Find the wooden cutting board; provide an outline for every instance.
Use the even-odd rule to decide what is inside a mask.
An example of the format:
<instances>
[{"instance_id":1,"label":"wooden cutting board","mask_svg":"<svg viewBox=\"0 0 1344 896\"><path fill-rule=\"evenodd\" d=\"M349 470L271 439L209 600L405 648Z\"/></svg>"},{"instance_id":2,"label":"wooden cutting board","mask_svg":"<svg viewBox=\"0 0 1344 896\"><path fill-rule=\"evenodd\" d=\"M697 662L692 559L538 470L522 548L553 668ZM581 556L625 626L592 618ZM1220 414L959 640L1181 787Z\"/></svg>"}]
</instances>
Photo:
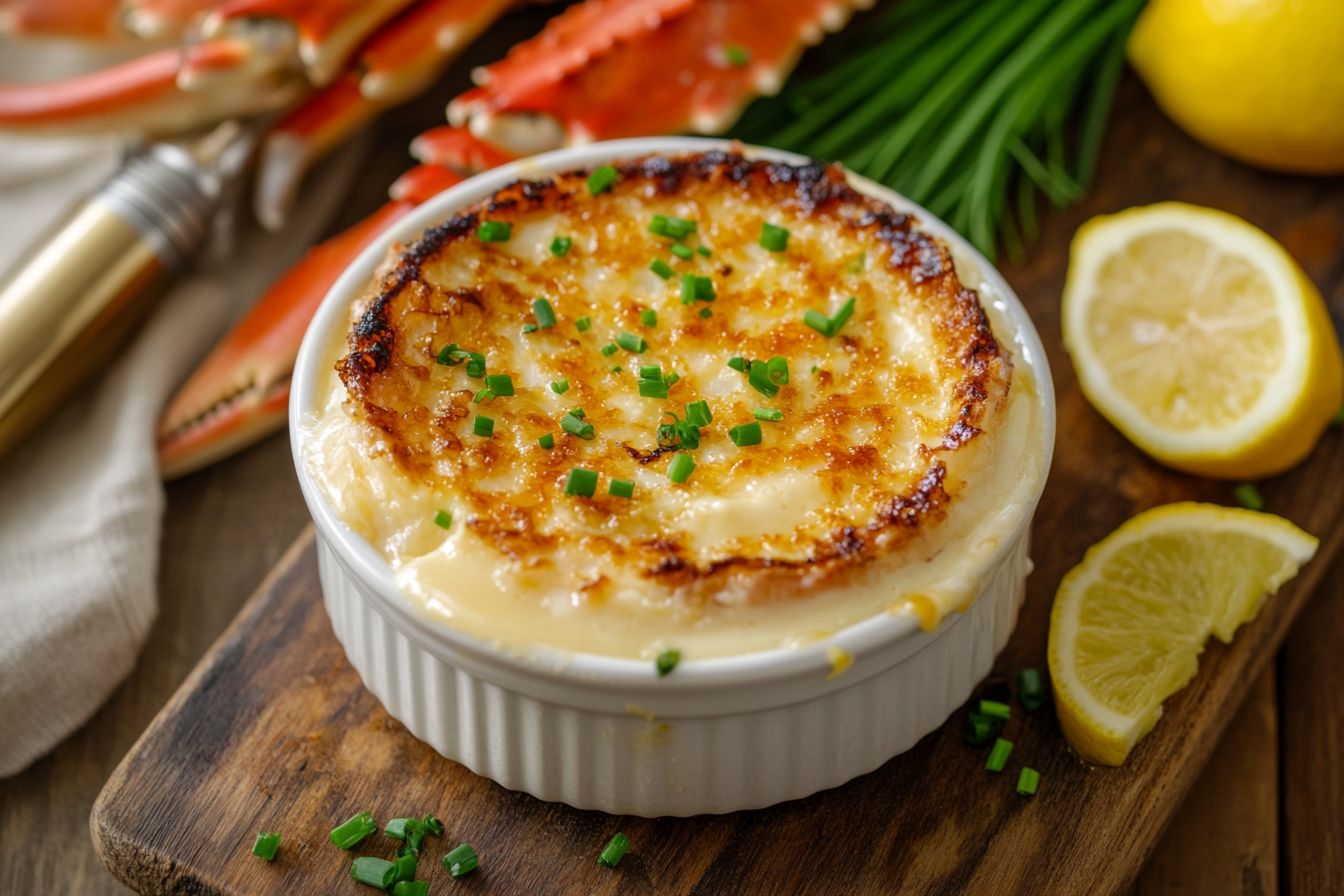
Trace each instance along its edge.
<instances>
[{"instance_id":1,"label":"wooden cutting board","mask_svg":"<svg viewBox=\"0 0 1344 896\"><path fill-rule=\"evenodd\" d=\"M1330 431L1306 464L1261 486L1269 508L1323 538L1320 553L1228 647L1211 644L1191 685L1167 702L1165 717L1121 769L1091 768L1069 752L1051 710L1015 715L1004 735L1015 743L1014 759L1042 772L1040 792L1029 799L1015 794L1015 777L983 770L987 750L970 748L960 737L961 714L877 771L839 788L766 810L684 819L619 818L546 803L501 788L434 753L388 717L346 661L322 610L311 531L300 539L114 773L94 808L91 824L96 845L111 874L144 893L331 894L367 892L347 878L351 857L328 843L327 831L359 810L372 809L379 819L432 812L448 825L444 838L431 841L419 877L432 880L431 893L656 893L661 894L1118 893L1132 880L1203 765L1246 690L1270 658L1339 546L1344 492L1344 434ZM1048 222L1029 266L1004 271L1033 315L1047 349L1058 392L1059 432L1054 467L1033 528L1035 571L1016 632L980 692L998 697L1006 678L1025 665L1044 669L1048 613L1058 581L1090 545L1141 509L1177 500L1231 501L1231 485L1173 473L1149 461L1101 419L1080 394L1060 342L1058 308L1069 237L1086 216L1162 199L1182 199L1239 213L1286 243L1331 301L1337 321L1344 306L1344 181L1285 177L1252 171L1205 151L1171 128L1132 79L1125 81L1098 182L1085 206ZM465 840L474 844L482 862L474 878L454 883L436 862L443 852ZM618 829L631 837L632 849L615 871L596 866L596 854ZM271 866L249 855L253 836L261 829L285 834L278 859ZM389 856L392 843L379 834L362 844L355 854Z\"/></svg>"}]
</instances>

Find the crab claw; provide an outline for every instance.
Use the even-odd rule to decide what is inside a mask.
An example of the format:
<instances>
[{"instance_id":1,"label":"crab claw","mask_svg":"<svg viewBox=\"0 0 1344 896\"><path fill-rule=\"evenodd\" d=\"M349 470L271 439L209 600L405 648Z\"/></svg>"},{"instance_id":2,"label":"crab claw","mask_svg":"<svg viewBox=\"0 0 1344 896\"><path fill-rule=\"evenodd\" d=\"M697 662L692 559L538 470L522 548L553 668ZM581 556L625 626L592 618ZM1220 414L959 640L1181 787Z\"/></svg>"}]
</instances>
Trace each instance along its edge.
<instances>
[{"instance_id":1,"label":"crab claw","mask_svg":"<svg viewBox=\"0 0 1344 896\"><path fill-rule=\"evenodd\" d=\"M405 191L408 198L394 199L360 224L314 247L253 306L181 388L165 410L158 429L158 456L163 479L176 478L211 464L285 426L291 375L303 335L325 294L355 257L384 231L430 195L462 180L442 168L437 176L422 178L416 190Z\"/></svg>"},{"instance_id":2,"label":"crab claw","mask_svg":"<svg viewBox=\"0 0 1344 896\"><path fill-rule=\"evenodd\" d=\"M518 158L478 138L464 127L442 126L421 134L412 140L410 149L413 156L424 164L442 166L465 173L474 173L497 167Z\"/></svg>"}]
</instances>

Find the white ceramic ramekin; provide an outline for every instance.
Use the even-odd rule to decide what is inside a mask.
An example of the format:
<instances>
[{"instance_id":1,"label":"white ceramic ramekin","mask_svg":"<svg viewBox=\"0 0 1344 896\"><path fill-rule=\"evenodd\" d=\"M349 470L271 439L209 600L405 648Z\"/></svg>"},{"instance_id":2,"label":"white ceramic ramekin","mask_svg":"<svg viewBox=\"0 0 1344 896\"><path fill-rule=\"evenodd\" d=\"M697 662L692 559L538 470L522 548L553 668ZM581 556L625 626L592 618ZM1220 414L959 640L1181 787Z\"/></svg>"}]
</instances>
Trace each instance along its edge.
<instances>
[{"instance_id":1,"label":"white ceramic ramekin","mask_svg":"<svg viewBox=\"0 0 1344 896\"><path fill-rule=\"evenodd\" d=\"M952 613L934 633L922 632L914 613L882 614L838 632L823 644L681 663L674 675L659 680L652 663L539 648L521 657L417 615L398 590L380 553L339 520L305 470L302 420L315 412L332 328L346 326L349 303L360 293L392 241L411 242L426 228L515 180L655 153L701 152L734 148L724 140L658 138L607 142L549 153L479 175L427 202L362 254L333 287L309 328L296 364L290 409L292 446L302 490L316 524L324 599L336 635L365 683L391 715L445 756L509 788L580 808L646 816L719 813L763 807L833 787L880 766L944 722L986 674L1013 629L1025 588L1033 499L991 563L981 594L964 613ZM856 178L855 187L919 218L921 227L951 244L955 256L979 267L979 279L997 293L997 312L1015 327L1014 364L1031 368L1040 405L1045 476L1054 429L1053 391L1043 349L1026 311L995 269L945 224L887 189ZM827 645L839 647L854 657L852 667L831 681ZM747 155L800 163L798 156L749 147Z\"/></svg>"}]
</instances>

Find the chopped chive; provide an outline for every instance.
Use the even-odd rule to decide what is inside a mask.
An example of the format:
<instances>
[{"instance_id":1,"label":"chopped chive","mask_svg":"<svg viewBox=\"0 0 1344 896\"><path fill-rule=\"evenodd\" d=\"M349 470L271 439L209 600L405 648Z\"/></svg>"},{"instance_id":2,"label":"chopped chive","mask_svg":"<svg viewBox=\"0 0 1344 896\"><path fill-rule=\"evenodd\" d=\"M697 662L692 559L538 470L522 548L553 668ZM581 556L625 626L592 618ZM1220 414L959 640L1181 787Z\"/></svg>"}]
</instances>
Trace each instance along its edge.
<instances>
[{"instance_id":1,"label":"chopped chive","mask_svg":"<svg viewBox=\"0 0 1344 896\"><path fill-rule=\"evenodd\" d=\"M831 320L823 314L813 309L808 309L804 315L803 321L809 327L826 336L830 336Z\"/></svg>"},{"instance_id":2,"label":"chopped chive","mask_svg":"<svg viewBox=\"0 0 1344 896\"><path fill-rule=\"evenodd\" d=\"M363 812L354 816L330 832L330 838L335 845L342 849L349 849L378 829L371 812Z\"/></svg>"},{"instance_id":3,"label":"chopped chive","mask_svg":"<svg viewBox=\"0 0 1344 896\"><path fill-rule=\"evenodd\" d=\"M590 498L594 496L599 476L598 472L580 467L570 469L566 482L564 491L565 495L580 496Z\"/></svg>"},{"instance_id":4,"label":"chopped chive","mask_svg":"<svg viewBox=\"0 0 1344 896\"><path fill-rule=\"evenodd\" d=\"M273 861L282 837L280 833L276 832L268 833L263 832L258 834L252 850L252 854L268 862Z\"/></svg>"},{"instance_id":5,"label":"chopped chive","mask_svg":"<svg viewBox=\"0 0 1344 896\"><path fill-rule=\"evenodd\" d=\"M657 657L655 661L656 670L659 678L665 677L673 671L679 663L681 655L679 650L675 649L668 649L661 652Z\"/></svg>"},{"instance_id":6,"label":"chopped chive","mask_svg":"<svg viewBox=\"0 0 1344 896\"><path fill-rule=\"evenodd\" d=\"M754 422L733 427L729 431L729 438L737 447L746 447L760 444L762 439L762 430L759 423Z\"/></svg>"},{"instance_id":7,"label":"chopped chive","mask_svg":"<svg viewBox=\"0 0 1344 896\"><path fill-rule=\"evenodd\" d=\"M651 218L648 228L649 232L681 241L696 231L697 226L695 222L671 216L655 215Z\"/></svg>"},{"instance_id":8,"label":"chopped chive","mask_svg":"<svg viewBox=\"0 0 1344 896\"><path fill-rule=\"evenodd\" d=\"M680 278L680 300L683 305L689 305L695 301L696 291L696 276L692 274L683 274Z\"/></svg>"},{"instance_id":9,"label":"chopped chive","mask_svg":"<svg viewBox=\"0 0 1344 896\"><path fill-rule=\"evenodd\" d=\"M595 438L595 431L593 425L579 418L571 412L561 418L561 426L564 431L585 440L591 440Z\"/></svg>"},{"instance_id":10,"label":"chopped chive","mask_svg":"<svg viewBox=\"0 0 1344 896\"><path fill-rule=\"evenodd\" d=\"M661 278L666 280L673 276L674 270L661 259L656 259L649 264L649 269Z\"/></svg>"},{"instance_id":11,"label":"chopped chive","mask_svg":"<svg viewBox=\"0 0 1344 896\"><path fill-rule=\"evenodd\" d=\"M666 375L664 377L664 382L670 387L679 381L680 377L675 371L671 371Z\"/></svg>"},{"instance_id":12,"label":"chopped chive","mask_svg":"<svg viewBox=\"0 0 1344 896\"><path fill-rule=\"evenodd\" d=\"M470 358L470 353L460 349L457 343L450 343L442 348L437 356L437 363L449 366L455 366Z\"/></svg>"},{"instance_id":13,"label":"chopped chive","mask_svg":"<svg viewBox=\"0 0 1344 896\"><path fill-rule=\"evenodd\" d=\"M706 400L702 399L685 405L686 415L686 419L698 427L708 426L712 421L713 417L712 412L708 405Z\"/></svg>"},{"instance_id":14,"label":"chopped chive","mask_svg":"<svg viewBox=\"0 0 1344 896\"><path fill-rule=\"evenodd\" d=\"M486 358L482 353L469 352L465 370L468 376L474 378L484 378L486 369Z\"/></svg>"},{"instance_id":15,"label":"chopped chive","mask_svg":"<svg viewBox=\"0 0 1344 896\"><path fill-rule=\"evenodd\" d=\"M477 856L469 844L463 843L443 857L443 864L453 878L457 878L469 873L478 867L479 861Z\"/></svg>"},{"instance_id":16,"label":"chopped chive","mask_svg":"<svg viewBox=\"0 0 1344 896\"><path fill-rule=\"evenodd\" d=\"M1017 678L1018 686L1018 700L1025 711L1034 712L1043 705L1045 698L1043 685L1040 673L1034 668L1027 668L1020 671Z\"/></svg>"},{"instance_id":17,"label":"chopped chive","mask_svg":"<svg viewBox=\"0 0 1344 896\"><path fill-rule=\"evenodd\" d=\"M979 701L978 708L979 713L988 717L1006 721L1010 718L1011 712L1011 708L1007 704L1000 702L983 699Z\"/></svg>"},{"instance_id":18,"label":"chopped chive","mask_svg":"<svg viewBox=\"0 0 1344 896\"><path fill-rule=\"evenodd\" d=\"M570 411L569 414L577 418L582 419L586 417L586 413L582 407L576 407Z\"/></svg>"},{"instance_id":19,"label":"chopped chive","mask_svg":"<svg viewBox=\"0 0 1344 896\"><path fill-rule=\"evenodd\" d=\"M831 319L831 328L829 336L834 336L838 334L841 329L851 316L854 310L856 303L856 298L852 295L836 314Z\"/></svg>"},{"instance_id":20,"label":"chopped chive","mask_svg":"<svg viewBox=\"0 0 1344 896\"><path fill-rule=\"evenodd\" d=\"M640 379L638 383L638 392L641 397L660 399L667 399L669 393L667 384L661 380Z\"/></svg>"},{"instance_id":21,"label":"chopped chive","mask_svg":"<svg viewBox=\"0 0 1344 896\"><path fill-rule=\"evenodd\" d=\"M525 334L529 334L535 332L540 328L535 324L529 323L523 325L522 332Z\"/></svg>"},{"instance_id":22,"label":"chopped chive","mask_svg":"<svg viewBox=\"0 0 1344 896\"><path fill-rule=\"evenodd\" d=\"M624 370L623 366L619 365L616 365L611 368L610 372L613 374L621 374Z\"/></svg>"},{"instance_id":23,"label":"chopped chive","mask_svg":"<svg viewBox=\"0 0 1344 896\"><path fill-rule=\"evenodd\" d=\"M985 767L988 770L997 772L1002 771L1005 766L1013 747L1012 743L1001 738L997 738L995 742L988 760Z\"/></svg>"},{"instance_id":24,"label":"chopped chive","mask_svg":"<svg viewBox=\"0 0 1344 896\"><path fill-rule=\"evenodd\" d=\"M701 245L696 247L695 251L702 256L707 258L711 257L711 251L708 247Z\"/></svg>"},{"instance_id":25,"label":"chopped chive","mask_svg":"<svg viewBox=\"0 0 1344 896\"><path fill-rule=\"evenodd\" d=\"M619 347L627 351L634 353L642 353L648 349L648 343L643 339L635 335L622 330L616 338L616 342Z\"/></svg>"},{"instance_id":26,"label":"chopped chive","mask_svg":"<svg viewBox=\"0 0 1344 896\"><path fill-rule=\"evenodd\" d=\"M568 391L570 386L566 377L550 383L550 389L556 394L563 394Z\"/></svg>"},{"instance_id":27,"label":"chopped chive","mask_svg":"<svg viewBox=\"0 0 1344 896\"><path fill-rule=\"evenodd\" d=\"M1262 511L1265 506L1263 497L1252 483L1241 483L1234 488L1233 493L1236 502L1242 507L1255 511Z\"/></svg>"},{"instance_id":28,"label":"chopped chive","mask_svg":"<svg viewBox=\"0 0 1344 896\"><path fill-rule=\"evenodd\" d=\"M473 433L478 436L488 438L492 438L495 420L491 418L478 414L473 421Z\"/></svg>"},{"instance_id":29,"label":"chopped chive","mask_svg":"<svg viewBox=\"0 0 1344 896\"><path fill-rule=\"evenodd\" d=\"M486 375L485 380L486 388L493 392L496 396L505 397L515 395L514 386L510 375Z\"/></svg>"},{"instance_id":30,"label":"chopped chive","mask_svg":"<svg viewBox=\"0 0 1344 896\"><path fill-rule=\"evenodd\" d=\"M668 222L668 217L660 214L653 215L647 228L650 233L661 236L667 236L668 232L667 228Z\"/></svg>"},{"instance_id":31,"label":"chopped chive","mask_svg":"<svg viewBox=\"0 0 1344 896\"><path fill-rule=\"evenodd\" d=\"M816 374L819 370L820 369L817 365L813 365L810 369L810 373Z\"/></svg>"},{"instance_id":32,"label":"chopped chive","mask_svg":"<svg viewBox=\"0 0 1344 896\"><path fill-rule=\"evenodd\" d=\"M587 181L587 187L590 194L595 195L608 191L618 178L618 173L615 167L610 165L605 165L595 170L589 177Z\"/></svg>"},{"instance_id":33,"label":"chopped chive","mask_svg":"<svg viewBox=\"0 0 1344 896\"><path fill-rule=\"evenodd\" d=\"M397 867L394 863L374 857L361 857L354 860L351 870L351 877L358 882L381 889L386 889L392 885L397 875Z\"/></svg>"},{"instance_id":34,"label":"chopped chive","mask_svg":"<svg viewBox=\"0 0 1344 896\"><path fill-rule=\"evenodd\" d=\"M1030 768L1024 767L1020 773L1017 785L1017 792L1021 795L1034 795L1038 787L1040 776L1036 770Z\"/></svg>"},{"instance_id":35,"label":"chopped chive","mask_svg":"<svg viewBox=\"0 0 1344 896\"><path fill-rule=\"evenodd\" d=\"M768 398L775 398L780 388L769 379L767 361L752 361L749 370L749 384Z\"/></svg>"},{"instance_id":36,"label":"chopped chive","mask_svg":"<svg viewBox=\"0 0 1344 896\"><path fill-rule=\"evenodd\" d=\"M442 510L437 510L433 518L433 522L440 527L447 530L451 527L452 519L451 515Z\"/></svg>"},{"instance_id":37,"label":"chopped chive","mask_svg":"<svg viewBox=\"0 0 1344 896\"><path fill-rule=\"evenodd\" d=\"M641 313L641 324L647 327L656 327L658 322L657 313L655 309L644 309Z\"/></svg>"},{"instance_id":38,"label":"chopped chive","mask_svg":"<svg viewBox=\"0 0 1344 896\"><path fill-rule=\"evenodd\" d=\"M407 827L405 841L402 846L397 847L395 851L397 858L408 856L418 857L427 833L426 829L423 824L416 822L414 827Z\"/></svg>"},{"instance_id":39,"label":"chopped chive","mask_svg":"<svg viewBox=\"0 0 1344 896\"><path fill-rule=\"evenodd\" d=\"M689 450L698 449L700 442L700 428L689 420L679 420L675 426L679 447Z\"/></svg>"},{"instance_id":40,"label":"chopped chive","mask_svg":"<svg viewBox=\"0 0 1344 896\"><path fill-rule=\"evenodd\" d=\"M693 250L689 247L681 243L674 243L669 247L672 254L684 260L689 260L693 258Z\"/></svg>"},{"instance_id":41,"label":"chopped chive","mask_svg":"<svg viewBox=\"0 0 1344 896\"><path fill-rule=\"evenodd\" d=\"M572 246L572 238L561 236L556 236L553 240L550 246L550 251L553 256L558 257L563 257L569 252Z\"/></svg>"},{"instance_id":42,"label":"chopped chive","mask_svg":"<svg viewBox=\"0 0 1344 896\"><path fill-rule=\"evenodd\" d=\"M583 316L575 321L575 325L578 332L585 332L590 329L592 325L591 318L587 316Z\"/></svg>"},{"instance_id":43,"label":"chopped chive","mask_svg":"<svg viewBox=\"0 0 1344 896\"><path fill-rule=\"evenodd\" d=\"M504 222L487 220L481 223L477 232L478 239L483 242L500 242L509 240L511 236L511 225Z\"/></svg>"},{"instance_id":44,"label":"chopped chive","mask_svg":"<svg viewBox=\"0 0 1344 896\"><path fill-rule=\"evenodd\" d=\"M435 836L442 836L444 832L444 827L441 821L431 814L424 816L423 823L427 830Z\"/></svg>"},{"instance_id":45,"label":"chopped chive","mask_svg":"<svg viewBox=\"0 0 1344 896\"><path fill-rule=\"evenodd\" d=\"M614 479L609 483L608 493L613 496L625 498L632 498L635 486L634 481Z\"/></svg>"},{"instance_id":46,"label":"chopped chive","mask_svg":"<svg viewBox=\"0 0 1344 896\"><path fill-rule=\"evenodd\" d=\"M854 275L862 274L866 257L866 251L861 251L859 254L846 261L845 269L847 273Z\"/></svg>"},{"instance_id":47,"label":"chopped chive","mask_svg":"<svg viewBox=\"0 0 1344 896\"><path fill-rule=\"evenodd\" d=\"M712 311L708 308L702 308L699 313L699 318L706 319L712 316Z\"/></svg>"},{"instance_id":48,"label":"chopped chive","mask_svg":"<svg viewBox=\"0 0 1344 896\"><path fill-rule=\"evenodd\" d=\"M609 343L600 349L600 352L605 356L610 356L620 349L616 343Z\"/></svg>"},{"instance_id":49,"label":"chopped chive","mask_svg":"<svg viewBox=\"0 0 1344 896\"><path fill-rule=\"evenodd\" d=\"M765 408L755 408L753 411L754 418L761 421L778 422L783 420L784 416L783 412L777 409Z\"/></svg>"},{"instance_id":50,"label":"chopped chive","mask_svg":"<svg viewBox=\"0 0 1344 896\"><path fill-rule=\"evenodd\" d=\"M787 359L777 356L771 358L767 363L767 372L770 379L774 384L781 386L789 383L789 372Z\"/></svg>"},{"instance_id":51,"label":"chopped chive","mask_svg":"<svg viewBox=\"0 0 1344 896\"><path fill-rule=\"evenodd\" d=\"M744 47L734 44L729 44L724 47L724 52L725 56L731 65L739 68L747 66L750 62L750 54Z\"/></svg>"},{"instance_id":52,"label":"chopped chive","mask_svg":"<svg viewBox=\"0 0 1344 896\"><path fill-rule=\"evenodd\" d=\"M696 467L694 460L689 454L678 454L671 463L668 470L668 477L672 482L680 484L686 482Z\"/></svg>"},{"instance_id":53,"label":"chopped chive","mask_svg":"<svg viewBox=\"0 0 1344 896\"><path fill-rule=\"evenodd\" d=\"M532 303L532 308L537 321L538 326L543 329L549 328L555 326L557 321L553 307L549 301L545 298L537 298Z\"/></svg>"},{"instance_id":54,"label":"chopped chive","mask_svg":"<svg viewBox=\"0 0 1344 896\"><path fill-rule=\"evenodd\" d=\"M713 302L717 298L711 277L696 277L696 299L700 301Z\"/></svg>"},{"instance_id":55,"label":"chopped chive","mask_svg":"<svg viewBox=\"0 0 1344 896\"><path fill-rule=\"evenodd\" d=\"M973 746L982 746L988 743L997 736L1001 728L997 720L976 712L971 712L963 726L964 739Z\"/></svg>"},{"instance_id":56,"label":"chopped chive","mask_svg":"<svg viewBox=\"0 0 1344 896\"><path fill-rule=\"evenodd\" d=\"M772 252L784 252L791 232L786 228L763 222L759 242L760 246Z\"/></svg>"},{"instance_id":57,"label":"chopped chive","mask_svg":"<svg viewBox=\"0 0 1344 896\"><path fill-rule=\"evenodd\" d=\"M473 400L473 403L489 402L494 400L497 396L493 391L488 388L483 388L477 392Z\"/></svg>"},{"instance_id":58,"label":"chopped chive","mask_svg":"<svg viewBox=\"0 0 1344 896\"><path fill-rule=\"evenodd\" d=\"M538 445L545 450L551 450L554 446L554 435L551 433L547 433L538 438Z\"/></svg>"},{"instance_id":59,"label":"chopped chive","mask_svg":"<svg viewBox=\"0 0 1344 896\"><path fill-rule=\"evenodd\" d=\"M414 879L418 864L414 853L410 853L399 856L394 863L395 869L394 882L403 882L415 880Z\"/></svg>"},{"instance_id":60,"label":"chopped chive","mask_svg":"<svg viewBox=\"0 0 1344 896\"><path fill-rule=\"evenodd\" d=\"M393 896L428 896L429 884L427 881L400 881L394 884L392 892Z\"/></svg>"},{"instance_id":61,"label":"chopped chive","mask_svg":"<svg viewBox=\"0 0 1344 896\"><path fill-rule=\"evenodd\" d=\"M630 843L629 839L622 833L618 832L603 850L598 858L598 864L607 868L615 868L621 859L627 853Z\"/></svg>"},{"instance_id":62,"label":"chopped chive","mask_svg":"<svg viewBox=\"0 0 1344 896\"><path fill-rule=\"evenodd\" d=\"M731 357L726 365L733 369L744 373L748 371L748 363L743 357Z\"/></svg>"},{"instance_id":63,"label":"chopped chive","mask_svg":"<svg viewBox=\"0 0 1344 896\"><path fill-rule=\"evenodd\" d=\"M661 368L657 365L641 365L639 371L639 375L641 379L649 379L661 381L663 378Z\"/></svg>"}]
</instances>

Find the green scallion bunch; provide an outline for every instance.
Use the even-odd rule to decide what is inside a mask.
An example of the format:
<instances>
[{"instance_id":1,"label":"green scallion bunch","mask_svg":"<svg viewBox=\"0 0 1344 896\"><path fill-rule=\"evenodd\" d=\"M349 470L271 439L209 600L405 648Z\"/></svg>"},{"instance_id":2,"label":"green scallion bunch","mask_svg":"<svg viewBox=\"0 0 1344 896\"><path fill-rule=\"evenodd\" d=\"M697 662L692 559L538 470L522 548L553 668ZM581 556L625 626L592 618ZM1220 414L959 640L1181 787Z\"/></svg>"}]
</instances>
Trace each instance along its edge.
<instances>
[{"instance_id":1,"label":"green scallion bunch","mask_svg":"<svg viewBox=\"0 0 1344 896\"><path fill-rule=\"evenodd\" d=\"M741 139L835 162L888 185L942 217L992 259L999 242L1017 259L1037 234L1036 211L1039 193L1059 208L1079 199L1090 182L1124 58L1126 37L1146 0L904 0L851 26L821 50L832 62L820 75L795 77L779 95L753 104L734 134Z\"/></svg>"}]
</instances>

